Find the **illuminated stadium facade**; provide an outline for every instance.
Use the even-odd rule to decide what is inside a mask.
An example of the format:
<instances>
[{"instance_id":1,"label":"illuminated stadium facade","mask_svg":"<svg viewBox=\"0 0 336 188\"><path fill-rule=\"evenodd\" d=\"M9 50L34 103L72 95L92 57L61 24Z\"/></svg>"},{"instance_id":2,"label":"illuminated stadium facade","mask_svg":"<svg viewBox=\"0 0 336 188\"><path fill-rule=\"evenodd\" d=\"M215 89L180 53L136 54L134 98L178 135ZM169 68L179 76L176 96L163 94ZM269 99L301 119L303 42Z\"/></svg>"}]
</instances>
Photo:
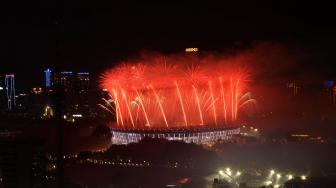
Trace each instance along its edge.
<instances>
[{"instance_id":1,"label":"illuminated stadium facade","mask_svg":"<svg viewBox=\"0 0 336 188\"><path fill-rule=\"evenodd\" d=\"M137 142L141 140L146 137L153 138L160 138L170 140L183 141L187 143L206 144L210 144L214 143L218 141L226 141L231 140L232 136L240 133L240 127L223 127L219 128L199 128L177 129L156 129L158 130L151 129L149 130L131 129L111 128L112 136L112 143L117 144L127 144Z\"/></svg>"}]
</instances>

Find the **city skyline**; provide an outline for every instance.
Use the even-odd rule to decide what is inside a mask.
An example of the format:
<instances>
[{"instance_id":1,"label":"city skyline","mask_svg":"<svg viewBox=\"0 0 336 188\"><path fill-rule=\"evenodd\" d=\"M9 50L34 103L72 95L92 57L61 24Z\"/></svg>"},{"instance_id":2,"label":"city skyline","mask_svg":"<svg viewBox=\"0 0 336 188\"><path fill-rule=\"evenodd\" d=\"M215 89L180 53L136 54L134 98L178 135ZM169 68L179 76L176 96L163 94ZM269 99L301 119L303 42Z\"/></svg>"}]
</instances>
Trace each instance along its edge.
<instances>
[{"instance_id":1,"label":"city skyline","mask_svg":"<svg viewBox=\"0 0 336 188\"><path fill-rule=\"evenodd\" d=\"M334 4L325 2L267 1L223 1L219 3L198 1L181 3L171 2L146 2L126 3L111 1L104 3L96 1L64 1L41 1L7 2L1 6L0 17L1 24L0 37L0 187L36 188L40 187L79 188L183 187L202 188L334 188L336 177L336 125L336 81L335 56L336 30Z\"/></svg>"}]
</instances>

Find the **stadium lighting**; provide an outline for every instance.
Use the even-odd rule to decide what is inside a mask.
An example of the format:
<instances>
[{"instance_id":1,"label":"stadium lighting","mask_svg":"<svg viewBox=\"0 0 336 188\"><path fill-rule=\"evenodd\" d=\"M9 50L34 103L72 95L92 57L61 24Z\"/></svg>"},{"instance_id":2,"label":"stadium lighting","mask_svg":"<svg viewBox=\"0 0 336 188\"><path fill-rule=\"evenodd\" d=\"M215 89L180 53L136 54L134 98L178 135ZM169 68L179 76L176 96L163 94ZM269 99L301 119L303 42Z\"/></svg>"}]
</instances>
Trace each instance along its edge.
<instances>
[{"instance_id":1,"label":"stadium lighting","mask_svg":"<svg viewBox=\"0 0 336 188\"><path fill-rule=\"evenodd\" d=\"M281 174L277 174L277 177L278 179L281 178Z\"/></svg>"},{"instance_id":2,"label":"stadium lighting","mask_svg":"<svg viewBox=\"0 0 336 188\"><path fill-rule=\"evenodd\" d=\"M270 171L270 175L272 175L276 173L274 172L276 171L272 170Z\"/></svg>"},{"instance_id":3,"label":"stadium lighting","mask_svg":"<svg viewBox=\"0 0 336 188\"><path fill-rule=\"evenodd\" d=\"M237 171L236 176L240 176L241 174L241 172L239 171Z\"/></svg>"},{"instance_id":4,"label":"stadium lighting","mask_svg":"<svg viewBox=\"0 0 336 188\"><path fill-rule=\"evenodd\" d=\"M304 175L302 175L301 178L302 180L306 180L308 178Z\"/></svg>"},{"instance_id":5,"label":"stadium lighting","mask_svg":"<svg viewBox=\"0 0 336 188\"><path fill-rule=\"evenodd\" d=\"M288 180L289 180L293 179L293 175L291 174L288 175Z\"/></svg>"},{"instance_id":6,"label":"stadium lighting","mask_svg":"<svg viewBox=\"0 0 336 188\"><path fill-rule=\"evenodd\" d=\"M72 117L83 117L83 115L81 114L73 114Z\"/></svg>"},{"instance_id":7,"label":"stadium lighting","mask_svg":"<svg viewBox=\"0 0 336 188\"><path fill-rule=\"evenodd\" d=\"M232 172L230 168L228 166L226 169L226 174L230 176L232 175Z\"/></svg>"}]
</instances>

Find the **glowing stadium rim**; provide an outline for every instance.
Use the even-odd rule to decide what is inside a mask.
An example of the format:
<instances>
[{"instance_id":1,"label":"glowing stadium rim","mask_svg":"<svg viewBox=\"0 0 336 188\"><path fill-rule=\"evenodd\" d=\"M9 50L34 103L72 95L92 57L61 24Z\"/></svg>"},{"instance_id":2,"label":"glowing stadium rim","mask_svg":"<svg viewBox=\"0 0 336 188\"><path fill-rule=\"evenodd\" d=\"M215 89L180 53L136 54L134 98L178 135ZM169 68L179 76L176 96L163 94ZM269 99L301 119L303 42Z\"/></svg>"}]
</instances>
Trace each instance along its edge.
<instances>
[{"instance_id":1,"label":"glowing stadium rim","mask_svg":"<svg viewBox=\"0 0 336 188\"><path fill-rule=\"evenodd\" d=\"M167 128L157 129L143 129L121 128L111 128L112 138L112 143L117 144L126 144L138 142L143 139L147 137L152 138L158 138L170 140L183 141L187 143L205 144L209 144L214 143L218 141L227 141L231 139L233 135L237 135L240 134L240 128L238 127L189 127L187 128L173 128L165 129Z\"/></svg>"}]
</instances>

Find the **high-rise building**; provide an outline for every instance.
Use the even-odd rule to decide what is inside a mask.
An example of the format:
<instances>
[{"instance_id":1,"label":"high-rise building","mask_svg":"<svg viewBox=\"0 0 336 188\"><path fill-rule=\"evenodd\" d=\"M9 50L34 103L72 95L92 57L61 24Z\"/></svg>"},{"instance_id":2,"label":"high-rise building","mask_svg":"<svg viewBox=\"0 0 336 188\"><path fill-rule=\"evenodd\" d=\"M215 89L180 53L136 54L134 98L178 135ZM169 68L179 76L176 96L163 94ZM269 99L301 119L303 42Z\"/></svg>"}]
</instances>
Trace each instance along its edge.
<instances>
[{"instance_id":1,"label":"high-rise building","mask_svg":"<svg viewBox=\"0 0 336 188\"><path fill-rule=\"evenodd\" d=\"M6 74L5 79L5 84L7 99L7 108L8 110L12 110L15 106L16 105L15 98L15 78L14 74Z\"/></svg>"},{"instance_id":2,"label":"high-rise building","mask_svg":"<svg viewBox=\"0 0 336 188\"><path fill-rule=\"evenodd\" d=\"M78 72L77 75L77 85L79 89L87 89L89 87L90 77L90 73L86 72Z\"/></svg>"},{"instance_id":3,"label":"high-rise building","mask_svg":"<svg viewBox=\"0 0 336 188\"><path fill-rule=\"evenodd\" d=\"M87 72L79 72L78 74L77 72L76 84L76 88L75 92L78 97L79 101L77 102L83 105L88 105L89 86L90 80L90 74Z\"/></svg>"},{"instance_id":4,"label":"high-rise building","mask_svg":"<svg viewBox=\"0 0 336 188\"><path fill-rule=\"evenodd\" d=\"M336 105L336 85L333 80L328 80L323 83L323 85L324 93L326 97L324 97L328 99L328 103L334 105Z\"/></svg>"},{"instance_id":5,"label":"high-rise building","mask_svg":"<svg viewBox=\"0 0 336 188\"><path fill-rule=\"evenodd\" d=\"M5 88L4 80L5 80L3 76L0 74L0 92L4 90Z\"/></svg>"},{"instance_id":6,"label":"high-rise building","mask_svg":"<svg viewBox=\"0 0 336 188\"><path fill-rule=\"evenodd\" d=\"M7 108L6 101L7 100L6 97L5 80L5 77L4 76L0 74L0 111L5 109Z\"/></svg>"},{"instance_id":7,"label":"high-rise building","mask_svg":"<svg viewBox=\"0 0 336 188\"><path fill-rule=\"evenodd\" d=\"M16 95L16 109L17 113L20 112L25 113L28 107L27 105L29 100L29 95L28 95L24 93L19 93L21 94Z\"/></svg>"},{"instance_id":8,"label":"high-rise building","mask_svg":"<svg viewBox=\"0 0 336 188\"><path fill-rule=\"evenodd\" d=\"M77 96L79 97L76 97L76 101L75 108L77 112L77 114L81 114L83 116L87 116L89 113L89 90L90 76L89 72L78 72L77 75L76 79L75 96Z\"/></svg>"},{"instance_id":9,"label":"high-rise building","mask_svg":"<svg viewBox=\"0 0 336 188\"><path fill-rule=\"evenodd\" d=\"M63 98L62 102L64 107L63 112L66 117L71 117L70 121L74 121L75 118L79 118L86 117L90 113L89 102L89 94L90 72L81 72L63 71L61 72L52 74L53 79L52 84L52 90L57 84L63 91Z\"/></svg>"},{"instance_id":10,"label":"high-rise building","mask_svg":"<svg viewBox=\"0 0 336 188\"><path fill-rule=\"evenodd\" d=\"M45 87L48 88L52 86L52 71L49 69L47 69L44 71L45 75Z\"/></svg>"},{"instance_id":11,"label":"high-rise building","mask_svg":"<svg viewBox=\"0 0 336 188\"><path fill-rule=\"evenodd\" d=\"M57 79L57 81L60 87L64 89L65 92L67 92L72 89L73 89L74 80L73 73L74 72L68 71L62 71L64 72L60 72L56 79Z\"/></svg>"},{"instance_id":12,"label":"high-rise building","mask_svg":"<svg viewBox=\"0 0 336 188\"><path fill-rule=\"evenodd\" d=\"M299 86L296 82L289 82L286 84L286 88L289 89L290 93L295 97L296 96L298 96L299 92L302 88L303 87Z\"/></svg>"},{"instance_id":13,"label":"high-rise building","mask_svg":"<svg viewBox=\"0 0 336 188\"><path fill-rule=\"evenodd\" d=\"M76 86L77 88L76 89L80 94L85 93L87 93L89 88L90 74L87 72L79 72L78 74L77 72Z\"/></svg>"}]
</instances>

